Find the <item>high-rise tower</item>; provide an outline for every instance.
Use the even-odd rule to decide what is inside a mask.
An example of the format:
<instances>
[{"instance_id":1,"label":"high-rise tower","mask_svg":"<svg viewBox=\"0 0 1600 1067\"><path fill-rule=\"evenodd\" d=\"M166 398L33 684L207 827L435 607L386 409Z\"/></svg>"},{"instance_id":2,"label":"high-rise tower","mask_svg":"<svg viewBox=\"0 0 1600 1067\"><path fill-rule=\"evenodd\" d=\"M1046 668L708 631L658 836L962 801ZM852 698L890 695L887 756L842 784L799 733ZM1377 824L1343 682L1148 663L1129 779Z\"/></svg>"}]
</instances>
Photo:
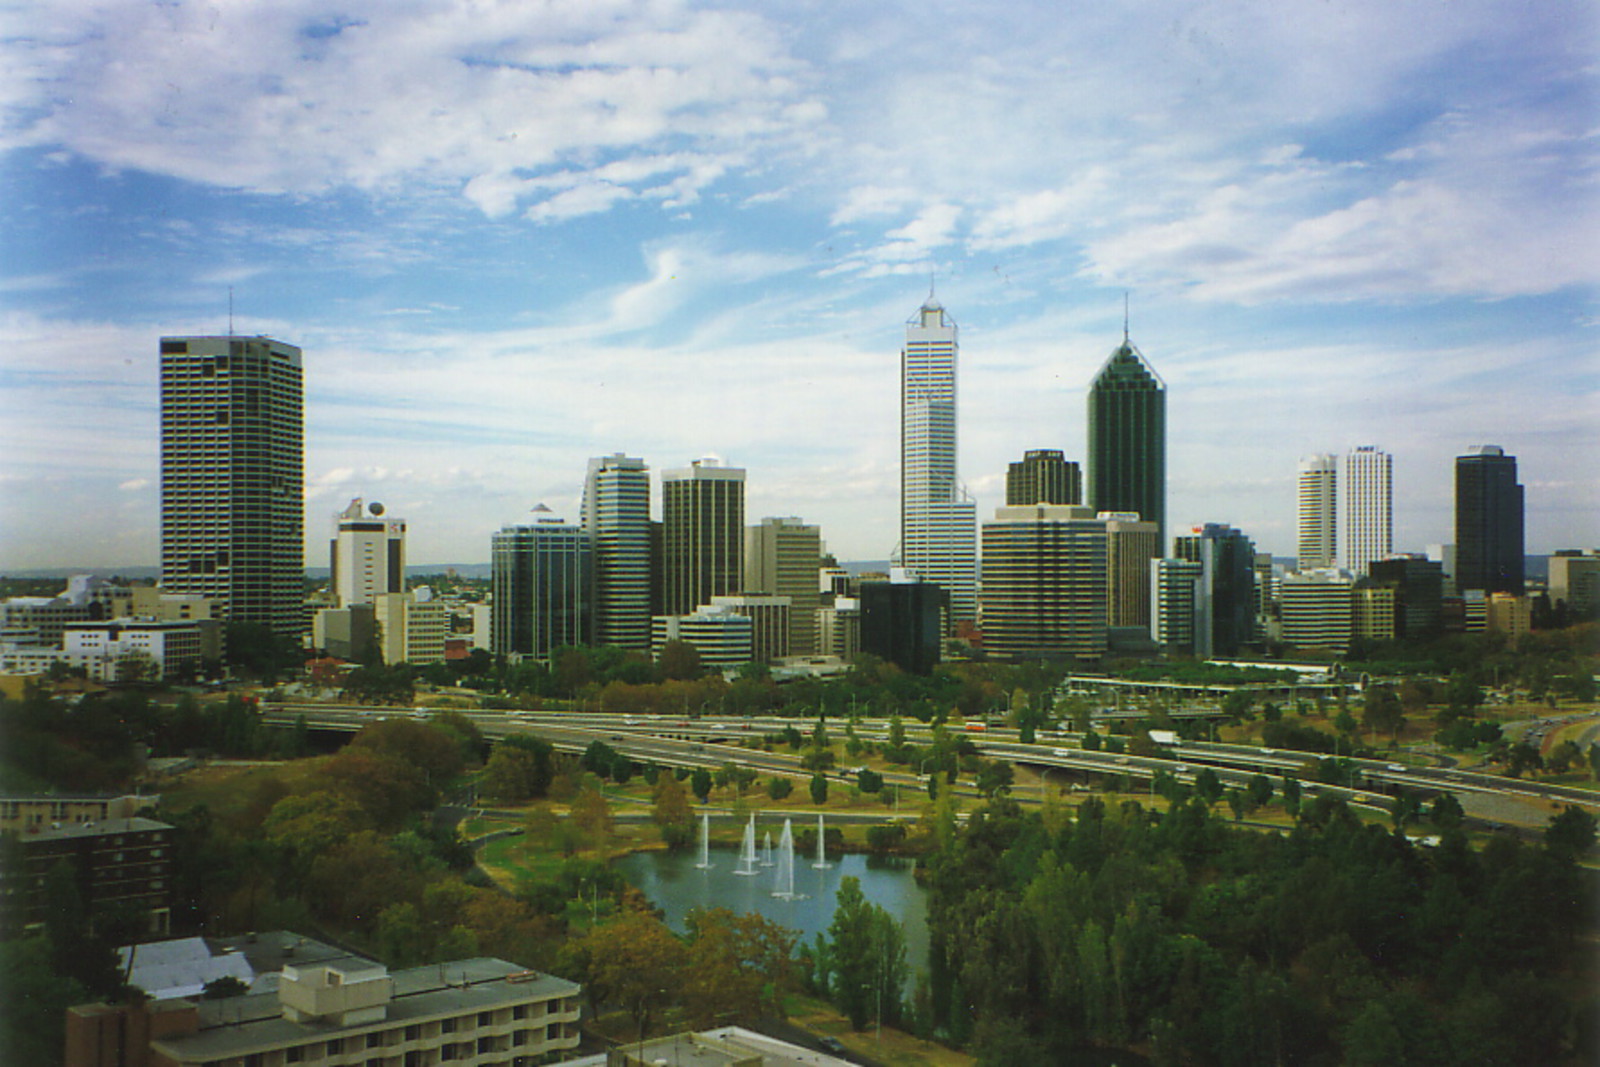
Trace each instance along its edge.
<instances>
[{"instance_id":1,"label":"high-rise tower","mask_svg":"<svg viewBox=\"0 0 1600 1067\"><path fill-rule=\"evenodd\" d=\"M596 642L648 652L651 639L651 534L649 470L644 460L619 454L589 459L582 508L582 525L595 543L595 592Z\"/></svg>"},{"instance_id":2,"label":"high-rise tower","mask_svg":"<svg viewBox=\"0 0 1600 1067\"><path fill-rule=\"evenodd\" d=\"M819 576L822 548L820 528L793 517L769 517L746 530L744 578L744 590L786 597L790 600L788 655L807 656L817 653L817 613L821 603Z\"/></svg>"},{"instance_id":3,"label":"high-rise tower","mask_svg":"<svg viewBox=\"0 0 1600 1067\"><path fill-rule=\"evenodd\" d=\"M279 634L298 637L304 629L303 400L301 349L265 337L191 336L160 339L162 587L169 593L199 594L215 600L218 616L233 621L265 624Z\"/></svg>"},{"instance_id":4,"label":"high-rise tower","mask_svg":"<svg viewBox=\"0 0 1600 1067\"><path fill-rule=\"evenodd\" d=\"M1023 460L1009 463L1006 482L1006 506L1024 506L1036 504L1077 505L1082 504L1082 482L1079 464L1067 460L1059 449L1036 449L1025 452Z\"/></svg>"},{"instance_id":5,"label":"high-rise tower","mask_svg":"<svg viewBox=\"0 0 1600 1067\"><path fill-rule=\"evenodd\" d=\"M1524 588L1524 488L1517 481L1517 458L1505 454L1499 445L1474 446L1456 460L1456 543L1455 580L1458 589L1521 594Z\"/></svg>"},{"instance_id":6,"label":"high-rise tower","mask_svg":"<svg viewBox=\"0 0 1600 1067\"><path fill-rule=\"evenodd\" d=\"M1165 385L1136 348L1129 342L1125 327L1124 341L1105 362L1091 385L1088 398L1089 505L1100 512L1137 512L1143 520L1158 524L1165 544Z\"/></svg>"},{"instance_id":7,"label":"high-rise tower","mask_svg":"<svg viewBox=\"0 0 1600 1067\"><path fill-rule=\"evenodd\" d=\"M556 518L544 505L537 506L533 524L509 525L492 535L491 552L493 600L492 604L491 651L496 655L548 659L558 647L593 643L593 543L587 531Z\"/></svg>"},{"instance_id":8,"label":"high-rise tower","mask_svg":"<svg viewBox=\"0 0 1600 1067\"><path fill-rule=\"evenodd\" d=\"M740 592L743 576L745 470L723 466L720 460L710 457L693 461L688 468L662 471L663 520L662 553L663 602L665 615L688 615L701 605L709 605L713 596Z\"/></svg>"},{"instance_id":9,"label":"high-rise tower","mask_svg":"<svg viewBox=\"0 0 1600 1067\"><path fill-rule=\"evenodd\" d=\"M383 504L375 502L368 507L357 497L335 519L335 536L330 545L330 588L340 608L371 604L378 595L405 592L405 521L385 516Z\"/></svg>"},{"instance_id":10,"label":"high-rise tower","mask_svg":"<svg viewBox=\"0 0 1600 1067\"><path fill-rule=\"evenodd\" d=\"M1393 552L1392 529L1392 455L1373 446L1359 446L1349 452L1344 459L1343 493L1344 521L1343 539L1345 567L1358 577L1366 577L1370 563L1387 558Z\"/></svg>"},{"instance_id":11,"label":"high-rise tower","mask_svg":"<svg viewBox=\"0 0 1600 1067\"><path fill-rule=\"evenodd\" d=\"M1297 532L1297 569L1305 571L1334 567L1337 562L1337 458L1329 453L1303 458L1298 465Z\"/></svg>"},{"instance_id":12,"label":"high-rise tower","mask_svg":"<svg viewBox=\"0 0 1600 1067\"><path fill-rule=\"evenodd\" d=\"M957 483L957 378L958 330L932 294L907 324L901 367L901 565L922 581L938 585L948 598L947 627L952 631L960 624L976 620L976 504L965 496Z\"/></svg>"}]
</instances>

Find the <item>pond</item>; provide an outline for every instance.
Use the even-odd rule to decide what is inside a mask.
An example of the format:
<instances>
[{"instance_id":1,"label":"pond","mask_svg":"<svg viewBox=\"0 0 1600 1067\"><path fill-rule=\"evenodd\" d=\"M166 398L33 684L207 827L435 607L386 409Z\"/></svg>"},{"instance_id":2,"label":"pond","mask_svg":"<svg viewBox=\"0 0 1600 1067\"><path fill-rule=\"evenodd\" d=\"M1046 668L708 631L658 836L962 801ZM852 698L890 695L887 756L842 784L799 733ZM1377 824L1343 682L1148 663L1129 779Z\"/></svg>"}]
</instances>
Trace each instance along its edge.
<instances>
[{"instance_id":1,"label":"pond","mask_svg":"<svg viewBox=\"0 0 1600 1067\"><path fill-rule=\"evenodd\" d=\"M859 878L865 899L884 908L900 922L905 935L911 980L928 968L927 892L912 877L912 860L851 854L830 857L828 869L814 869L811 856L796 856L793 871L794 899L775 897L777 867L757 867L754 876L735 873L740 864L738 850L712 848L709 853L711 869L698 869L699 852L692 848L677 852L640 852L618 859L613 866L665 913L669 926L681 933L686 930L685 917L692 908L724 907L739 913L753 912L800 933L798 943L812 944L818 932L825 934L836 908L835 894L843 876Z\"/></svg>"}]
</instances>

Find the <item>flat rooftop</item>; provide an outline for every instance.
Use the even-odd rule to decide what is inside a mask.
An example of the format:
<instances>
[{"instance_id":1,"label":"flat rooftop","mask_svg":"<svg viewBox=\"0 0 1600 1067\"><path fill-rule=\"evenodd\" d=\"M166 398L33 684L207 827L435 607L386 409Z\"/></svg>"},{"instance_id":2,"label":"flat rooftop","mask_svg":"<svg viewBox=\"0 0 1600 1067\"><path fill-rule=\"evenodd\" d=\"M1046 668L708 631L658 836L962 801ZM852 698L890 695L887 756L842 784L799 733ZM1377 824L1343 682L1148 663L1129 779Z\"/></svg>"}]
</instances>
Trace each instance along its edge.
<instances>
[{"instance_id":1,"label":"flat rooftop","mask_svg":"<svg viewBox=\"0 0 1600 1067\"><path fill-rule=\"evenodd\" d=\"M582 990L577 983L538 972L525 981L507 982L507 976L533 973L505 960L480 957L392 972L394 989L385 1020L349 1026L331 1023L295 1022L284 1018L277 991L199 1003L201 1029L196 1033L166 1038L151 1043L185 1060L220 1059L255 1051L392 1028L433 1018L463 1015L532 1000L577 996ZM310 961L300 960L301 965L314 966Z\"/></svg>"}]
</instances>

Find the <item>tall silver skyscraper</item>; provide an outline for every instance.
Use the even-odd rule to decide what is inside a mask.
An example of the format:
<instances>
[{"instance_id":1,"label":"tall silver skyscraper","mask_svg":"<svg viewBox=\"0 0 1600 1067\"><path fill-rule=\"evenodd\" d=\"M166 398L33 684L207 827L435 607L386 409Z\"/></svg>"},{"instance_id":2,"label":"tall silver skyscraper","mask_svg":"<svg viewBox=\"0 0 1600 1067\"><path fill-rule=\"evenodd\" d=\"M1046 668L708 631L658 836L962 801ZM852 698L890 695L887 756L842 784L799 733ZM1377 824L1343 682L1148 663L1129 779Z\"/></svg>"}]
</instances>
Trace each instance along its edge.
<instances>
[{"instance_id":1,"label":"tall silver skyscraper","mask_svg":"<svg viewBox=\"0 0 1600 1067\"><path fill-rule=\"evenodd\" d=\"M1320 454L1300 460L1298 468L1297 531L1297 568L1302 571L1334 567L1337 563L1337 458L1330 454Z\"/></svg>"},{"instance_id":2,"label":"tall silver skyscraper","mask_svg":"<svg viewBox=\"0 0 1600 1067\"><path fill-rule=\"evenodd\" d=\"M1374 446L1358 446L1345 456L1342 493L1344 516L1343 530L1344 566L1358 577L1366 576L1371 562L1387 558L1393 553L1392 514L1392 456Z\"/></svg>"},{"instance_id":3,"label":"tall silver skyscraper","mask_svg":"<svg viewBox=\"0 0 1600 1067\"><path fill-rule=\"evenodd\" d=\"M644 460L619 454L589 459L582 508L582 526L594 541L596 593L594 598L597 643L649 652L651 638L650 571L651 526L649 469Z\"/></svg>"},{"instance_id":4,"label":"tall silver skyscraper","mask_svg":"<svg viewBox=\"0 0 1600 1067\"><path fill-rule=\"evenodd\" d=\"M923 581L938 585L948 597L947 629L975 621L977 612L976 521L975 503L964 495L957 482L957 326L932 294L907 325L901 365L901 502L900 563Z\"/></svg>"},{"instance_id":5,"label":"tall silver skyscraper","mask_svg":"<svg viewBox=\"0 0 1600 1067\"><path fill-rule=\"evenodd\" d=\"M166 592L203 595L214 600L221 618L267 625L280 634L297 637L304 630L303 386L300 348L263 337L181 336L160 339L162 587Z\"/></svg>"}]
</instances>

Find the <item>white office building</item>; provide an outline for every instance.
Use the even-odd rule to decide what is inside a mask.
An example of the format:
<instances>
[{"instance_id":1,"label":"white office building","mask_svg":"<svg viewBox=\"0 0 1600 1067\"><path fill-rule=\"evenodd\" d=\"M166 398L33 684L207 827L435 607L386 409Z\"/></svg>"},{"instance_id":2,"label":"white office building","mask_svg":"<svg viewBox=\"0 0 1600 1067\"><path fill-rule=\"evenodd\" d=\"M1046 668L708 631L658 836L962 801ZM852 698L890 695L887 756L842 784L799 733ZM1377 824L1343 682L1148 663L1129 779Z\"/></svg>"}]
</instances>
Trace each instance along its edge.
<instances>
[{"instance_id":1,"label":"white office building","mask_svg":"<svg viewBox=\"0 0 1600 1067\"><path fill-rule=\"evenodd\" d=\"M924 582L935 584L948 596L947 633L977 617L977 528L975 504L962 490L957 479L957 378L958 328L932 294L907 325L901 365L901 496L900 565Z\"/></svg>"},{"instance_id":2,"label":"white office building","mask_svg":"<svg viewBox=\"0 0 1600 1067\"><path fill-rule=\"evenodd\" d=\"M1392 486L1392 456L1374 446L1359 446L1347 454L1344 461L1343 493L1343 567L1357 577L1366 577L1370 562L1387 558L1393 553Z\"/></svg>"},{"instance_id":3,"label":"white office building","mask_svg":"<svg viewBox=\"0 0 1600 1067\"><path fill-rule=\"evenodd\" d=\"M337 607L344 608L373 603L375 596L405 592L405 546L406 522L385 515L384 505L376 502L366 506L361 498L356 498L334 518L335 535L330 544L330 585Z\"/></svg>"},{"instance_id":4,"label":"white office building","mask_svg":"<svg viewBox=\"0 0 1600 1067\"><path fill-rule=\"evenodd\" d=\"M1298 466L1297 485L1297 570L1308 571L1335 566L1338 558L1337 517L1337 457L1331 454L1320 454L1301 459Z\"/></svg>"}]
</instances>

